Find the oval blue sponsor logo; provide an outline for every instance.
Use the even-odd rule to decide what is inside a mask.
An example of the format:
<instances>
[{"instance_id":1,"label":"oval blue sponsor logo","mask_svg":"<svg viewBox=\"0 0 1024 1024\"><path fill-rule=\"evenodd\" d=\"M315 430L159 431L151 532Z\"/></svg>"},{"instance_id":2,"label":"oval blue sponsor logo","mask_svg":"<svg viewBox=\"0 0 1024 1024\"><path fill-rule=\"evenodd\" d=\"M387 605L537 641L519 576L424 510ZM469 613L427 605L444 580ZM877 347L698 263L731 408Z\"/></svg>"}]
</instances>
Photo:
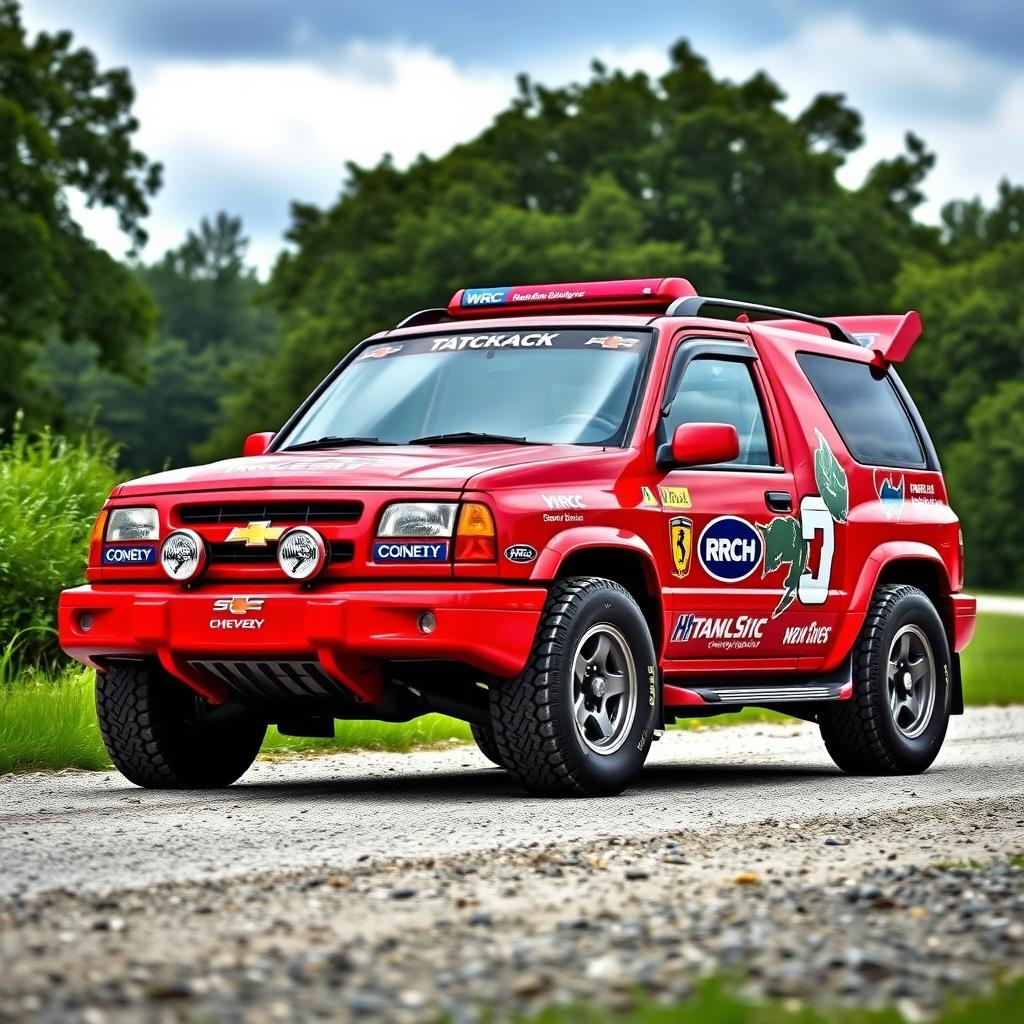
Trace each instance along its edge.
<instances>
[{"instance_id":1,"label":"oval blue sponsor logo","mask_svg":"<svg viewBox=\"0 0 1024 1024\"><path fill-rule=\"evenodd\" d=\"M509 561L514 563L523 564L533 562L537 557L537 552L531 545L517 544L506 548L504 552L504 557Z\"/></svg>"},{"instance_id":2,"label":"oval blue sponsor logo","mask_svg":"<svg viewBox=\"0 0 1024 1024\"><path fill-rule=\"evenodd\" d=\"M740 582L750 576L761 563L763 552L763 541L757 530L748 521L732 516L722 516L709 522L702 531L698 546L698 557L703 568L713 579L726 583Z\"/></svg>"}]
</instances>

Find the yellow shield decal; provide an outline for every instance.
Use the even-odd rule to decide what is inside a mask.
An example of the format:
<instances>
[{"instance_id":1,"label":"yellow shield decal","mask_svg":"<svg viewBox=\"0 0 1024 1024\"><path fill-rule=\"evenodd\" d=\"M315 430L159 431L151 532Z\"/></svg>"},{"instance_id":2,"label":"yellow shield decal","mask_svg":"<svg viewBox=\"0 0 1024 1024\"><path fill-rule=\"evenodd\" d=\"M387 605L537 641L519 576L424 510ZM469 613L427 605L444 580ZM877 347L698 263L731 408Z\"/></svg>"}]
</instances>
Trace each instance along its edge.
<instances>
[{"instance_id":1,"label":"yellow shield decal","mask_svg":"<svg viewBox=\"0 0 1024 1024\"><path fill-rule=\"evenodd\" d=\"M689 517L677 516L669 520L672 555L675 568L674 576L681 578L687 575L690 567L692 551L693 529L692 521Z\"/></svg>"}]
</instances>

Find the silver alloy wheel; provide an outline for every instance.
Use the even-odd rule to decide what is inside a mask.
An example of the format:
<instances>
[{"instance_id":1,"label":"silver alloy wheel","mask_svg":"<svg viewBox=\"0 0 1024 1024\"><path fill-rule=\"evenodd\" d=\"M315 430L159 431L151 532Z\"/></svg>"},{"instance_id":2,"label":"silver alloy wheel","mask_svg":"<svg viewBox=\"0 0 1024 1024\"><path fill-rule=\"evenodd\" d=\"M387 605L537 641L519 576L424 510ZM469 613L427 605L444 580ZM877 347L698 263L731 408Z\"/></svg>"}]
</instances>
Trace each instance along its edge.
<instances>
[{"instance_id":1,"label":"silver alloy wheel","mask_svg":"<svg viewBox=\"0 0 1024 1024\"><path fill-rule=\"evenodd\" d=\"M923 631L916 625L906 624L897 632L890 646L887 668L887 696L893 720L900 732L908 739L915 739L924 732L931 720L936 697L937 679L935 660L931 645Z\"/></svg>"},{"instance_id":2,"label":"silver alloy wheel","mask_svg":"<svg viewBox=\"0 0 1024 1024\"><path fill-rule=\"evenodd\" d=\"M598 754L607 755L619 749L630 732L637 710L637 678L633 656L624 635L611 624L603 623L591 627L584 635L577 646L573 662L573 709L576 728L585 745Z\"/></svg>"}]
</instances>

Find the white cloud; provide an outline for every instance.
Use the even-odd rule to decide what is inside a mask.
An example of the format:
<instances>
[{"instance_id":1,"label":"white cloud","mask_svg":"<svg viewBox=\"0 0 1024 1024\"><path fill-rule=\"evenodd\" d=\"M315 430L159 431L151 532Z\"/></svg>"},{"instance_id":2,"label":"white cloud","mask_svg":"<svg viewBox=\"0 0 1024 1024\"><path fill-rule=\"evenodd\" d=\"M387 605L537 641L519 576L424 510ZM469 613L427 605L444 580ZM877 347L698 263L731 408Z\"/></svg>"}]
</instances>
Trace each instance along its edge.
<instances>
[{"instance_id":1,"label":"white cloud","mask_svg":"<svg viewBox=\"0 0 1024 1024\"><path fill-rule=\"evenodd\" d=\"M420 45L352 43L338 51L336 59L210 62L165 61L134 69L142 150L166 164L166 186L154 202L149 257L175 245L202 215L224 208L242 214L253 240L252 258L265 270L281 246L290 199L327 204L337 195L346 159L370 164L389 151L402 166L422 152L435 156L478 133L507 102L515 89L513 75L503 68L462 67ZM922 215L933 219L945 199L979 193L990 199L1001 175L1020 180L1024 157L1024 72L1002 66L957 43L899 28L877 29L849 14L808 20L793 37L756 48L731 46L720 40L696 38L693 46L708 57L713 73L741 81L763 67L788 92L787 110L797 112L819 91L841 91L864 116L867 143L842 171L843 181L855 186L875 160L900 152L905 131L913 128L938 154L938 165L925 184L930 200ZM599 55L608 66L659 74L668 66L664 41L645 47L607 50ZM586 77L591 55L566 49L558 58L525 63L535 80L550 83ZM111 217L96 212L86 215L87 228L114 252L125 248Z\"/></svg>"},{"instance_id":2,"label":"white cloud","mask_svg":"<svg viewBox=\"0 0 1024 1024\"><path fill-rule=\"evenodd\" d=\"M379 45L355 42L341 49L334 60L300 61L162 62L135 76L140 129L136 144L153 159L165 162L165 186L154 202L153 214L147 224L151 237L148 255L176 245L201 216L222 208L242 214L253 235L252 259L265 268L279 249L291 199L324 204L333 200L341 185L345 160L372 165L387 151L403 166L421 153L438 156L456 143L475 136L509 100L515 84L506 72L460 67L425 48L403 44ZM83 213L88 231L115 252L125 248L111 217L101 210ZM274 209L246 210L247 196Z\"/></svg>"}]
</instances>

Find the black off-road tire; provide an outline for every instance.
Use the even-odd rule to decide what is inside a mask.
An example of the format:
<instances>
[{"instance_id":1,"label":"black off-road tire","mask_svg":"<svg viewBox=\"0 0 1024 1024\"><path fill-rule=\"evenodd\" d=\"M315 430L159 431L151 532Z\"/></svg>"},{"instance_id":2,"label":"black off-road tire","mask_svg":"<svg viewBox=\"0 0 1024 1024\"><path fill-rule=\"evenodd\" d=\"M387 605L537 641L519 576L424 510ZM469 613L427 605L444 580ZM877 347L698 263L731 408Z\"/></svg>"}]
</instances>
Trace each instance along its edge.
<instances>
[{"instance_id":1,"label":"black off-road tire","mask_svg":"<svg viewBox=\"0 0 1024 1024\"><path fill-rule=\"evenodd\" d=\"M491 718L499 759L520 785L534 795L598 796L619 794L634 779L646 760L656 725L657 660L649 628L633 597L616 582L596 577L572 577L552 585L526 668L516 679L493 684L490 689ZM625 639L635 667L635 714L621 745L612 753L597 753L583 741L573 711L573 662L578 646L588 630L601 623L613 626Z\"/></svg>"},{"instance_id":2,"label":"black off-road tire","mask_svg":"<svg viewBox=\"0 0 1024 1024\"><path fill-rule=\"evenodd\" d=\"M504 767L501 762L492 727L470 723L470 727L473 738L478 748L484 757L499 767Z\"/></svg>"},{"instance_id":3,"label":"black off-road tire","mask_svg":"<svg viewBox=\"0 0 1024 1024\"><path fill-rule=\"evenodd\" d=\"M830 705L819 714L820 731L828 752L839 768L848 773L860 775L903 775L923 772L934 762L945 736L951 709L951 662L946 632L937 611L925 593L913 586L887 583L876 590L853 652L853 672L854 694L851 700ZM899 730L890 709L887 688L887 673L890 648L898 632L907 625L914 625L927 637L935 662L935 696L930 719L920 735L910 739Z\"/></svg>"},{"instance_id":4,"label":"black off-road tire","mask_svg":"<svg viewBox=\"0 0 1024 1024\"><path fill-rule=\"evenodd\" d=\"M122 663L96 674L96 707L103 742L116 768L132 783L147 788L178 789L222 788L234 782L251 766L257 755L267 727L265 723L242 709L229 706L213 706L154 664Z\"/></svg>"}]
</instances>

